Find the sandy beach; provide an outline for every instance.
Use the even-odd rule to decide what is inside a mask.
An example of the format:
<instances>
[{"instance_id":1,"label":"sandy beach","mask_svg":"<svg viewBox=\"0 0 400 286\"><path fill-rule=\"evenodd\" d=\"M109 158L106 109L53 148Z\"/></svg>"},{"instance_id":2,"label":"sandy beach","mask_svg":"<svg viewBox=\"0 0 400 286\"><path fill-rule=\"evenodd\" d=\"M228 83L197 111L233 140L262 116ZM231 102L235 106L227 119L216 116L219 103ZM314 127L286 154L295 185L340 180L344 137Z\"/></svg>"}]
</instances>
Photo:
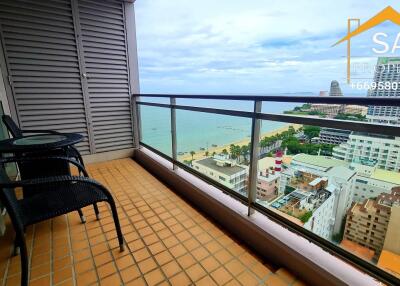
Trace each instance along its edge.
<instances>
[{"instance_id":1,"label":"sandy beach","mask_svg":"<svg viewBox=\"0 0 400 286\"><path fill-rule=\"evenodd\" d=\"M250 142L250 138L246 138L239 141L230 143L228 144L215 147L208 148L209 155L210 155L214 152L219 153L221 153L223 149L227 149L228 153L230 149L230 145L233 144L240 146L246 145ZM291 125L295 130L296 130L302 127L302 125L298 124L287 124L286 126L279 128L275 130L264 133L261 136L261 138L272 136L277 135L275 134L281 133L288 130ZM205 157L205 154L206 150L192 150L196 152L196 153L193 157L194 160L200 159ZM188 153L183 155L178 155L178 161L191 160L192 156Z\"/></svg>"}]
</instances>

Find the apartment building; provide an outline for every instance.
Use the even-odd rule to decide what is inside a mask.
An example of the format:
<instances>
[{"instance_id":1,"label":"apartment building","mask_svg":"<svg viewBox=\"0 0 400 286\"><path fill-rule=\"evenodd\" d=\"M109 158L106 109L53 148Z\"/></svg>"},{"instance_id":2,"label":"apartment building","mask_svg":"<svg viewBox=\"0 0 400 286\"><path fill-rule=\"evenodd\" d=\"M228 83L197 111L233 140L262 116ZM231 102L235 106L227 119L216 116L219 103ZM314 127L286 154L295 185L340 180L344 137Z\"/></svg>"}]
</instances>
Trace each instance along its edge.
<instances>
[{"instance_id":1,"label":"apartment building","mask_svg":"<svg viewBox=\"0 0 400 286\"><path fill-rule=\"evenodd\" d=\"M367 199L361 203L355 203L349 211L347 215L344 233L344 239L345 239L355 242L364 247L367 247L375 252L374 260L378 259L387 238L388 239L388 244L392 244L394 240L399 239L391 236L386 238L388 226L391 216L392 208L399 208L400 200L400 188L394 188L390 194L383 193L375 199Z\"/></svg>"},{"instance_id":2,"label":"apartment building","mask_svg":"<svg viewBox=\"0 0 400 286\"><path fill-rule=\"evenodd\" d=\"M309 222L305 223L305 227L311 230L316 231L321 235L331 238L332 235L340 232L343 219L352 202L353 192L353 186L356 173L348 167L350 165L344 161L338 160L331 157L307 155L308 154L298 154L293 157L291 162L287 169L282 172L281 176L279 193L287 196L274 202L281 204L285 203L285 200L292 201L291 197L298 194L299 200L306 199L316 199L314 198L309 198L309 194L315 193L313 195L319 197L319 193L315 191L315 184L320 181L325 181L323 190L330 194L327 203L316 204L312 214L313 220ZM291 189L297 191L292 195L287 193ZM274 204L277 209L282 208L278 204ZM323 197L328 197L324 194Z\"/></svg>"},{"instance_id":3,"label":"apartment building","mask_svg":"<svg viewBox=\"0 0 400 286\"><path fill-rule=\"evenodd\" d=\"M378 197L381 193L390 193L393 187L400 186L400 173L377 168L376 164L373 162L369 165L366 163L362 164L353 162L350 166L351 169L357 172L357 176L354 183L354 194L353 201L360 203L366 199L374 198Z\"/></svg>"},{"instance_id":4,"label":"apartment building","mask_svg":"<svg viewBox=\"0 0 400 286\"><path fill-rule=\"evenodd\" d=\"M321 144L329 144L338 145L347 142L351 133L351 131L339 129L329 128L321 128L320 132L319 137L318 137L314 139L313 137L313 142Z\"/></svg>"},{"instance_id":5,"label":"apartment building","mask_svg":"<svg viewBox=\"0 0 400 286\"><path fill-rule=\"evenodd\" d=\"M349 137L349 140L345 143L343 143L333 149L333 157L350 163L354 161L363 162L375 162L378 168L384 169L386 170L400 172L400 137L389 136L356 132L352 132Z\"/></svg>"},{"instance_id":6,"label":"apartment building","mask_svg":"<svg viewBox=\"0 0 400 286\"><path fill-rule=\"evenodd\" d=\"M275 199L278 195L280 176L280 172L276 172L275 170L271 170L267 169L268 170L262 171L260 172L257 179L257 199L261 201L264 201L269 202Z\"/></svg>"},{"instance_id":7,"label":"apartment building","mask_svg":"<svg viewBox=\"0 0 400 286\"><path fill-rule=\"evenodd\" d=\"M239 165L233 160L221 155L216 155L213 157L209 157L202 159L193 161L192 164L194 169L218 182L227 187L231 189L244 195L246 195L246 186L247 168L243 166Z\"/></svg>"},{"instance_id":8,"label":"apartment building","mask_svg":"<svg viewBox=\"0 0 400 286\"><path fill-rule=\"evenodd\" d=\"M377 61L377 67L375 71L374 78L374 82L377 86L381 83L386 83L388 82L392 84L392 87L388 89L381 89L377 88L369 91L368 96L373 97L400 97L399 89L395 87L400 83L400 58L396 57L380 57ZM400 124L400 107L396 106L369 106L368 111L367 119L371 122L376 123L393 124L397 125Z\"/></svg>"}]
</instances>

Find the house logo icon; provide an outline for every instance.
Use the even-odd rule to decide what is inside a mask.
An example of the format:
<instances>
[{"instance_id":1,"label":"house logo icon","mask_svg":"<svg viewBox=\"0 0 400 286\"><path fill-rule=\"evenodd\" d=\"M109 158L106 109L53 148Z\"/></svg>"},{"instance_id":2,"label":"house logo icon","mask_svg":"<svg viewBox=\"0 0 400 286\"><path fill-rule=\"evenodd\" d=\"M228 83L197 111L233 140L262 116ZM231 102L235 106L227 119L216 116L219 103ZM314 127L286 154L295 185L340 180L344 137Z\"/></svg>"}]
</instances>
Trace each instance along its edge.
<instances>
[{"instance_id":1,"label":"house logo icon","mask_svg":"<svg viewBox=\"0 0 400 286\"><path fill-rule=\"evenodd\" d=\"M395 24L400 25L400 13L398 12L390 6L388 6L380 12L371 18L361 25L360 19L352 18L348 18L348 31L347 35L338 41L332 46L338 45L347 40L347 83L351 84L350 83L351 79L351 73L350 69L351 63L351 45L350 43L352 38L386 21L390 21ZM354 22L356 23L357 27L355 30L351 31L351 27Z\"/></svg>"}]
</instances>

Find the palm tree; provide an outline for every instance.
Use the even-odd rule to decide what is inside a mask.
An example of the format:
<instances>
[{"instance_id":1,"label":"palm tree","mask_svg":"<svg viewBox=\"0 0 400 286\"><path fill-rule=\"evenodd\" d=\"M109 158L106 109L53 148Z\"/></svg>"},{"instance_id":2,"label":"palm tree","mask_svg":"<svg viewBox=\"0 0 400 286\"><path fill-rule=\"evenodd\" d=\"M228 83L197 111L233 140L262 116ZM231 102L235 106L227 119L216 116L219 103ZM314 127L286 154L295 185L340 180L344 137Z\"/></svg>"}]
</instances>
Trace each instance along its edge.
<instances>
[{"instance_id":1,"label":"palm tree","mask_svg":"<svg viewBox=\"0 0 400 286\"><path fill-rule=\"evenodd\" d=\"M216 154L216 153L215 150L212 154L213 158Z\"/></svg>"},{"instance_id":2,"label":"palm tree","mask_svg":"<svg viewBox=\"0 0 400 286\"><path fill-rule=\"evenodd\" d=\"M209 155L209 151L206 151L205 154L206 157L210 156Z\"/></svg>"},{"instance_id":3,"label":"palm tree","mask_svg":"<svg viewBox=\"0 0 400 286\"><path fill-rule=\"evenodd\" d=\"M192 158L192 162L193 160L193 156L196 154L195 151L190 151L190 154Z\"/></svg>"},{"instance_id":4,"label":"palm tree","mask_svg":"<svg viewBox=\"0 0 400 286\"><path fill-rule=\"evenodd\" d=\"M228 155L228 153L227 149L223 149L222 152L224 155Z\"/></svg>"}]
</instances>

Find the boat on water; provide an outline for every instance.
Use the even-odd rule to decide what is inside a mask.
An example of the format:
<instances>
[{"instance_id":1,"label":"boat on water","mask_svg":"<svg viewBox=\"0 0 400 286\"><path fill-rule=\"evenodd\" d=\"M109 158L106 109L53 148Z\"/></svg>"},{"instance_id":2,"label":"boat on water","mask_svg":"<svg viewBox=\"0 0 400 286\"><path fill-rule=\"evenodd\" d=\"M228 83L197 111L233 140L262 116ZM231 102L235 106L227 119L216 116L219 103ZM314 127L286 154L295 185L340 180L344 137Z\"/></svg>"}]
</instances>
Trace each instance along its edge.
<instances>
[{"instance_id":1,"label":"boat on water","mask_svg":"<svg viewBox=\"0 0 400 286\"><path fill-rule=\"evenodd\" d=\"M215 144L212 144L212 147L217 147L219 145Z\"/></svg>"}]
</instances>

